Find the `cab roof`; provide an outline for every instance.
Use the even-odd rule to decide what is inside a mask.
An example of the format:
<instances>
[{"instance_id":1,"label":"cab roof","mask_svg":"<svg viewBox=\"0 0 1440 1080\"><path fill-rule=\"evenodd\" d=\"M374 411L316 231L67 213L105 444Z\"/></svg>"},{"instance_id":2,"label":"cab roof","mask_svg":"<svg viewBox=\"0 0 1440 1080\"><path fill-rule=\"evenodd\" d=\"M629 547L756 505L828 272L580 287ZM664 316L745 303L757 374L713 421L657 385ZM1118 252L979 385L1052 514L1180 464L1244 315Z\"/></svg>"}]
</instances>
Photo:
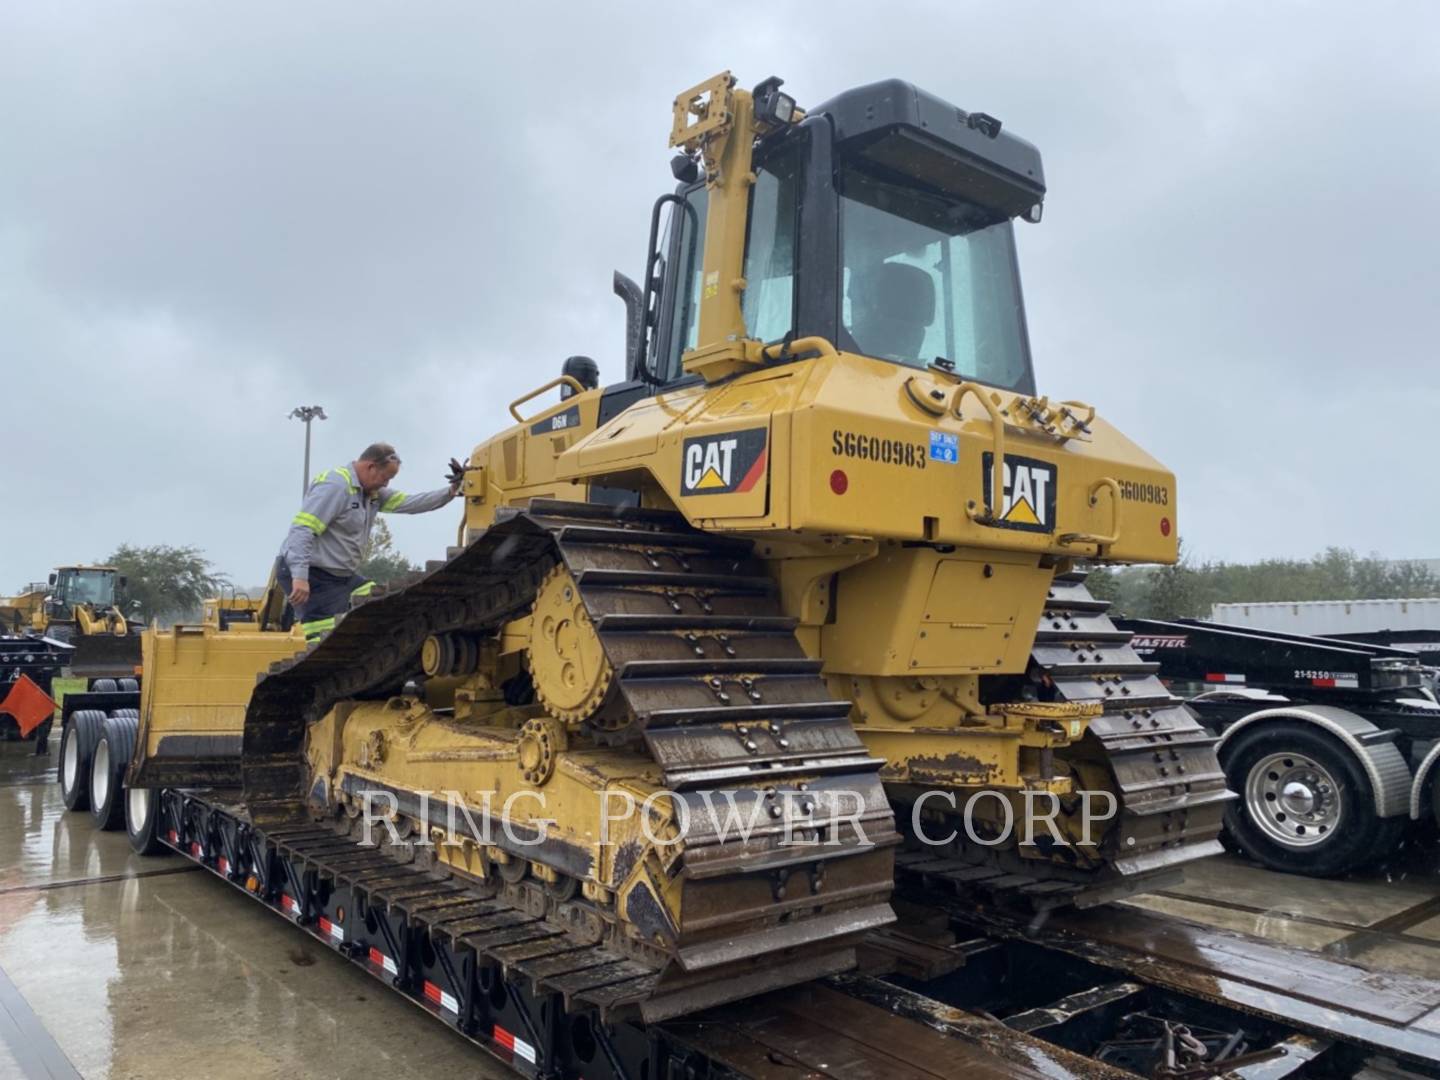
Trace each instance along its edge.
<instances>
[{"instance_id":1,"label":"cab roof","mask_svg":"<svg viewBox=\"0 0 1440 1080\"><path fill-rule=\"evenodd\" d=\"M967 112L903 80L890 79L844 91L808 111L810 118L822 114L830 117L838 150L847 154L858 155L883 168L917 178L945 194L969 199L1008 215L1037 220L1046 189L1040 153L1033 144L1004 130L1001 121L981 112Z\"/></svg>"}]
</instances>

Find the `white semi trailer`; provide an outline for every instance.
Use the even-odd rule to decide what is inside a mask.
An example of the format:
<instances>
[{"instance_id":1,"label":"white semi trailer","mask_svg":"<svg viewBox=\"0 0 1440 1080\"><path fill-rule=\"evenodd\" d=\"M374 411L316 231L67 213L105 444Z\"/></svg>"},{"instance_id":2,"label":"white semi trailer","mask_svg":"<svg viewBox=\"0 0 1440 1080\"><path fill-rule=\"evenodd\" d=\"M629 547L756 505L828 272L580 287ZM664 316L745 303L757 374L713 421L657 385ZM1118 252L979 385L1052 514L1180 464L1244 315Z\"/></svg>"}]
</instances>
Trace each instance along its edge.
<instances>
[{"instance_id":1,"label":"white semi trailer","mask_svg":"<svg viewBox=\"0 0 1440 1080\"><path fill-rule=\"evenodd\" d=\"M1440 598L1415 598L1409 599L1241 603L1222 603L1213 605L1210 621L1249 628L1312 636L1335 636L1344 634L1389 631L1433 630L1440 640Z\"/></svg>"}]
</instances>

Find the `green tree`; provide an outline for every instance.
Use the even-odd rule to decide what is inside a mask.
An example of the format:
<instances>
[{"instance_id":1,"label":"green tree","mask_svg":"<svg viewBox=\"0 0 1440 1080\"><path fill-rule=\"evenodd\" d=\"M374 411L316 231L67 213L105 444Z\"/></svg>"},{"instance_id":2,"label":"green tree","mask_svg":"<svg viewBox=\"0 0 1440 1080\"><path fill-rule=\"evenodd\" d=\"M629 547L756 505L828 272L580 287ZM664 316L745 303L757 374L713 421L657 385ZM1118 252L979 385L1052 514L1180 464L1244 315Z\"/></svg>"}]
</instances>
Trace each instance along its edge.
<instances>
[{"instance_id":1,"label":"green tree","mask_svg":"<svg viewBox=\"0 0 1440 1080\"><path fill-rule=\"evenodd\" d=\"M1203 569L1198 571L1190 565L1182 540L1177 543L1178 558L1174 564L1155 568L1150 574L1146 617L1170 620L1208 614L1209 605L1206 575Z\"/></svg>"},{"instance_id":2,"label":"green tree","mask_svg":"<svg viewBox=\"0 0 1440 1080\"><path fill-rule=\"evenodd\" d=\"M191 546L177 547L166 545L139 547L126 544L116 549L103 563L115 567L127 580L124 594L127 617L136 614L147 623L153 619L167 622L196 617L204 600L229 582L225 575L216 572L199 548ZM132 602L138 602L138 609L129 607Z\"/></svg>"},{"instance_id":3,"label":"green tree","mask_svg":"<svg viewBox=\"0 0 1440 1080\"><path fill-rule=\"evenodd\" d=\"M1390 599L1440 596L1440 580L1422 564L1394 562L1373 554L1363 557L1348 549L1330 548L1307 559L1267 559L1252 563L1205 562L1194 566L1182 552L1181 561L1172 567L1137 566L1092 571L1091 588L1097 597L1111 601L1115 614L1149 618L1207 617L1213 604L1227 602L1298 602L1319 600Z\"/></svg>"},{"instance_id":4,"label":"green tree","mask_svg":"<svg viewBox=\"0 0 1440 1080\"><path fill-rule=\"evenodd\" d=\"M378 519L370 540L367 556L358 569L360 575L380 585L387 584L419 569L395 548L393 536L384 520Z\"/></svg>"},{"instance_id":5,"label":"green tree","mask_svg":"<svg viewBox=\"0 0 1440 1080\"><path fill-rule=\"evenodd\" d=\"M1377 598L1399 599L1404 598L1433 597L1440 593L1440 583L1435 574L1422 564L1416 563L1389 563L1386 577L1381 587L1383 591L1377 594Z\"/></svg>"},{"instance_id":6,"label":"green tree","mask_svg":"<svg viewBox=\"0 0 1440 1080\"><path fill-rule=\"evenodd\" d=\"M1086 574L1086 585L1090 592L1096 599L1108 601L1113 605L1118 604L1121 595L1123 570L1099 564L1089 564L1084 567Z\"/></svg>"}]
</instances>

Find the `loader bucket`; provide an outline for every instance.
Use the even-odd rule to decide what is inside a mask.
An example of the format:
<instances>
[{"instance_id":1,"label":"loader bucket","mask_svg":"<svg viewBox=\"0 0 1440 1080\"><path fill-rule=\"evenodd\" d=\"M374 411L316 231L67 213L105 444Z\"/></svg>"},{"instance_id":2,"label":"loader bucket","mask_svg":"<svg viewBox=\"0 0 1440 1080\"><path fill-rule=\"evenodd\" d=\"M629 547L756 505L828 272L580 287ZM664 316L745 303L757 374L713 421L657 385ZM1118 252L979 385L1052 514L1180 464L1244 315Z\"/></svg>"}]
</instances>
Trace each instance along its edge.
<instances>
[{"instance_id":1,"label":"loader bucket","mask_svg":"<svg viewBox=\"0 0 1440 1080\"><path fill-rule=\"evenodd\" d=\"M73 639L74 651L70 659L69 667L72 675L79 677L123 677L135 675L141 661L140 635L136 634L121 636L110 634L79 635Z\"/></svg>"}]
</instances>

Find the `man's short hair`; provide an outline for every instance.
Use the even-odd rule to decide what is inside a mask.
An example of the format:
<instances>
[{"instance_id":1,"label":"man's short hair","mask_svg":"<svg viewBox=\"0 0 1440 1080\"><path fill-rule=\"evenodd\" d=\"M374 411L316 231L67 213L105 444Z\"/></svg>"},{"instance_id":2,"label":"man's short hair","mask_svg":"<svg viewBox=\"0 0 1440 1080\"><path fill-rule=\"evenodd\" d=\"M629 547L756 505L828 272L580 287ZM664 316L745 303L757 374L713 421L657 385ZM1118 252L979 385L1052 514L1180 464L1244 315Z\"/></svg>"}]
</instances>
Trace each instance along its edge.
<instances>
[{"instance_id":1,"label":"man's short hair","mask_svg":"<svg viewBox=\"0 0 1440 1080\"><path fill-rule=\"evenodd\" d=\"M383 442L376 442L367 446L360 456L360 460L367 461L377 465L386 464L392 461L399 463L399 458L393 445Z\"/></svg>"}]
</instances>

